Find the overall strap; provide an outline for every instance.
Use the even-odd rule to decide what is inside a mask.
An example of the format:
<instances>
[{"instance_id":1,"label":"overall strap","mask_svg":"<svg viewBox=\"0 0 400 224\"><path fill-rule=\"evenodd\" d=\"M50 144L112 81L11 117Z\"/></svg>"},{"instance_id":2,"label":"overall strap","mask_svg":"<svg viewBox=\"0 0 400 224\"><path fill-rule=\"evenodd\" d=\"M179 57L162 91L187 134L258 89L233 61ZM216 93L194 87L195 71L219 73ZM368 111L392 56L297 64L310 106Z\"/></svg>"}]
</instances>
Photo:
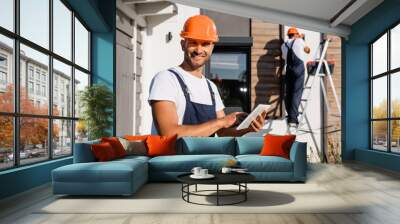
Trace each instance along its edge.
<instances>
[{"instance_id":1,"label":"overall strap","mask_svg":"<svg viewBox=\"0 0 400 224\"><path fill-rule=\"evenodd\" d=\"M188 88L178 73L172 69L169 69L168 71L174 74L176 77L180 85L186 99L186 100L190 101L190 97L189 93Z\"/></svg>"},{"instance_id":2,"label":"overall strap","mask_svg":"<svg viewBox=\"0 0 400 224\"><path fill-rule=\"evenodd\" d=\"M285 45L288 49L289 50L293 48L294 43L296 39L296 37L292 42L290 48L287 41L286 43L285 41Z\"/></svg>"},{"instance_id":3,"label":"overall strap","mask_svg":"<svg viewBox=\"0 0 400 224\"><path fill-rule=\"evenodd\" d=\"M212 105L215 105L215 94L213 90L212 89L211 84L210 86L210 81L207 79L206 79L209 90L211 95Z\"/></svg>"}]
</instances>

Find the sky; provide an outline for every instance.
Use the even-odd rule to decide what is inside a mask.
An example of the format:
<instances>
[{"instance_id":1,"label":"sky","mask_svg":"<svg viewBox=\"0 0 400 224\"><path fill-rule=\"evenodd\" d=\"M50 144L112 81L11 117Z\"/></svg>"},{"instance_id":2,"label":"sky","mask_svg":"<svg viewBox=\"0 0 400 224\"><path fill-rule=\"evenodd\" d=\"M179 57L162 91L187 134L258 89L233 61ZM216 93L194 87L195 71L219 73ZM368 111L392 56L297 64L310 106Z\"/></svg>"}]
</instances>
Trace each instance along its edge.
<instances>
[{"instance_id":1,"label":"sky","mask_svg":"<svg viewBox=\"0 0 400 224\"><path fill-rule=\"evenodd\" d=\"M49 7L49 0L20 0L21 7L20 8L21 19L20 24L20 35L46 48L49 48L49 13L48 15ZM58 0L53 0L54 33L53 34L54 52L70 60L71 60L71 29L72 31L71 19L72 13ZM77 64L85 68L88 68L88 33L86 30L78 20L75 21L76 31L75 35L76 43L75 59ZM13 0L0 0L0 25L10 30L13 30ZM47 56L28 47L21 45L21 50L23 50L27 56L35 59L44 64L48 64L48 58ZM0 41L7 39L0 35Z\"/></svg>"}]
</instances>

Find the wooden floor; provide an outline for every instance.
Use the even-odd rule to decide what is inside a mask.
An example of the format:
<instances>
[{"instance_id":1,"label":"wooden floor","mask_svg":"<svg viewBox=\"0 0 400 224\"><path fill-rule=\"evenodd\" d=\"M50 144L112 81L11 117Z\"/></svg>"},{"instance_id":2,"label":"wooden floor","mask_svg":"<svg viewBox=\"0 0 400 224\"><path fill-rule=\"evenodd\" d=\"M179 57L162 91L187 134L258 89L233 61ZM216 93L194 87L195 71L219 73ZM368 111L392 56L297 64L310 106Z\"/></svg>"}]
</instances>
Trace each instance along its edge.
<instances>
[{"instance_id":1,"label":"wooden floor","mask_svg":"<svg viewBox=\"0 0 400 224\"><path fill-rule=\"evenodd\" d=\"M0 223L25 223L29 224L72 223L82 223L87 224L91 223L118 224L159 224L218 224L222 223L235 224L244 223L249 224L258 223L288 223L292 224L299 223L309 224L318 223L359 223L400 224L400 174L390 172L356 163L347 163L339 165L317 164L311 165L308 175L308 182L316 183L325 187L347 201L362 201L368 204L361 213L351 214L240 214L127 214L37 214L32 212L37 208L55 199L50 190L50 186L43 186L31 191L0 202Z\"/></svg>"}]
</instances>

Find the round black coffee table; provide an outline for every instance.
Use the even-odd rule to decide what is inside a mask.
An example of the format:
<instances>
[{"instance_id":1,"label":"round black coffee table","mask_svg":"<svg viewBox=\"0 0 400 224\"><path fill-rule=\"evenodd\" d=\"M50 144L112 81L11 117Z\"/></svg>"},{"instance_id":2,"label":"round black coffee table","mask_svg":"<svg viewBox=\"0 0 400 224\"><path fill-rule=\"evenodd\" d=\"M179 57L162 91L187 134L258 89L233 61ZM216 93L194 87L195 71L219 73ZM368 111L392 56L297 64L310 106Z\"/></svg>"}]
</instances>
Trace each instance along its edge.
<instances>
[{"instance_id":1,"label":"round black coffee table","mask_svg":"<svg viewBox=\"0 0 400 224\"><path fill-rule=\"evenodd\" d=\"M178 175L177 180L182 183L182 199L189 203L203 205L217 205L217 206L238 204L247 201L247 193L249 190L246 184L255 180L255 178L253 175L246 173L231 173L225 174L219 173L213 174L215 177L211 179L194 179L190 177L191 173L187 174ZM216 204L205 204L194 202L190 200L190 196L216 197ZM229 203L221 203L221 197L231 197L234 196L240 196L239 200ZM217 186L215 190L198 190L196 185L213 185ZM228 190L220 189L220 185L234 185L238 186L237 190ZM192 185L196 186L194 191L190 191L190 186L194 186ZM214 192L216 194L205 194L210 192Z\"/></svg>"}]
</instances>

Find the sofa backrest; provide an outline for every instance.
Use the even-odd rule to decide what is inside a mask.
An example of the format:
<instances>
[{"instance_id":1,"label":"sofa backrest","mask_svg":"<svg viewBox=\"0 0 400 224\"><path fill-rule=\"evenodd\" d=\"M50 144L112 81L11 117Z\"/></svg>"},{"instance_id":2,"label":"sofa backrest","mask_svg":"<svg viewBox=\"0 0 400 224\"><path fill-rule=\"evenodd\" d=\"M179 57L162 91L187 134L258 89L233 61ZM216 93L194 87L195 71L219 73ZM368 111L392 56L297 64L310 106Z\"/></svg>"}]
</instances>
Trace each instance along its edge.
<instances>
[{"instance_id":1,"label":"sofa backrest","mask_svg":"<svg viewBox=\"0 0 400 224\"><path fill-rule=\"evenodd\" d=\"M236 140L236 155L251 154L258 154L260 153L263 146L264 138L265 137L237 137Z\"/></svg>"},{"instance_id":2,"label":"sofa backrest","mask_svg":"<svg viewBox=\"0 0 400 224\"><path fill-rule=\"evenodd\" d=\"M235 139L232 137L217 137L219 138L211 137L182 137L177 142L177 154L186 154L190 155L201 154L220 154L235 155Z\"/></svg>"},{"instance_id":3,"label":"sofa backrest","mask_svg":"<svg viewBox=\"0 0 400 224\"><path fill-rule=\"evenodd\" d=\"M100 143L100 142L99 138L98 140L88 141L79 143L75 143L74 148L73 159L73 163L77 163L94 162L96 161L94 155L91 150L91 145Z\"/></svg>"}]
</instances>

